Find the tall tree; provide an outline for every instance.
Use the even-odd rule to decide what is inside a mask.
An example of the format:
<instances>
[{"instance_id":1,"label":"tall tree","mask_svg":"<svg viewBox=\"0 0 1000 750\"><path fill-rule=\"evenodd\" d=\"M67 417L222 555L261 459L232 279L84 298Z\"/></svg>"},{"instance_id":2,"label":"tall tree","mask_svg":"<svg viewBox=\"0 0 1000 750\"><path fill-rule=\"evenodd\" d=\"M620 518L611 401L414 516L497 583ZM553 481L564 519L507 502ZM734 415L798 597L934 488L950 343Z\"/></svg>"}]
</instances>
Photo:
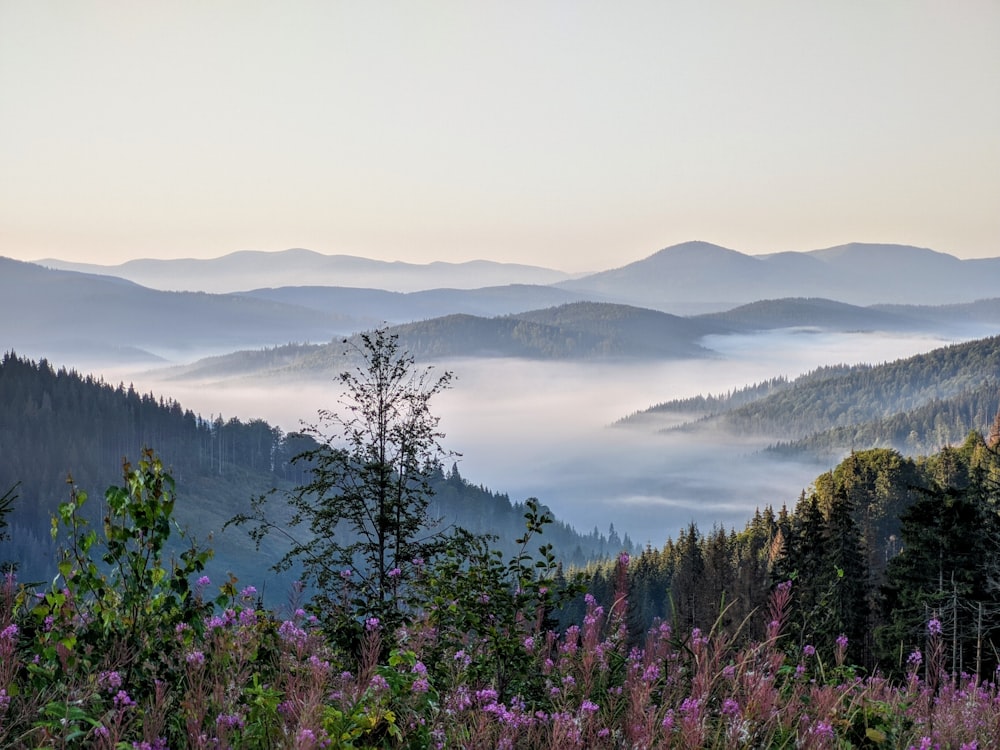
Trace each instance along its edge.
<instances>
[{"instance_id":1,"label":"tall tree","mask_svg":"<svg viewBox=\"0 0 1000 750\"><path fill-rule=\"evenodd\" d=\"M998 594L990 585L991 561L990 544L997 531L997 517L988 494L968 465L965 449L945 448L927 469L934 482L902 516L903 551L889 562L882 592L883 625L876 634L884 666L897 666L913 648L920 647L924 623L933 616L942 622L950 649L951 666L958 670L983 663L974 653L993 653L990 648L983 650L982 629L975 627L984 606L990 614L994 613Z\"/></svg>"},{"instance_id":2,"label":"tall tree","mask_svg":"<svg viewBox=\"0 0 1000 750\"><path fill-rule=\"evenodd\" d=\"M257 540L277 529L291 540L291 548L276 566L283 570L300 563L305 583L315 588L313 602L321 619L343 625L342 610L346 605L357 623L374 616L391 628L404 617L407 584L429 558L441 550L446 541L428 512L431 489L429 480L445 453L440 444L439 420L430 411L430 399L451 385L452 373L433 374L432 368L416 369L412 355L400 349L396 336L383 328L359 336L358 343L348 345L358 365L338 375L342 391L337 408L319 411L320 424L305 430L317 443L294 460L308 466L308 481L289 494L288 502L294 512L287 526L304 526L309 533L302 539L264 514L263 497L254 504L251 515L234 517L233 523L256 522L251 534Z\"/></svg>"}]
</instances>

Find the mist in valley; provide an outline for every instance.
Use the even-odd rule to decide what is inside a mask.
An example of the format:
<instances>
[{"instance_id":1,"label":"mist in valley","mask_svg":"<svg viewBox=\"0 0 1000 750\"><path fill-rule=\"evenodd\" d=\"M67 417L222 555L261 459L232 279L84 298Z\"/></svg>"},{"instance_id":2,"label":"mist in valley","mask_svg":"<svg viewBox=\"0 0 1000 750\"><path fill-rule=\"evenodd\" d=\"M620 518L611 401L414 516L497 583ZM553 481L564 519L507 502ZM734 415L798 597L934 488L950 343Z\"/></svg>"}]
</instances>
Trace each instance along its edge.
<instances>
[{"instance_id":1,"label":"mist in valley","mask_svg":"<svg viewBox=\"0 0 1000 750\"><path fill-rule=\"evenodd\" d=\"M759 506L793 506L798 496L829 464L781 460L759 452L782 435L747 442L729 435L661 431L662 423L623 426L613 424L619 419L660 402L704 394L719 394L780 375L792 378L823 365L887 362L985 334L981 330L945 340L937 336L785 330L749 335L708 337L703 343L719 354L715 358L660 362L616 361L548 362L507 359L471 359L426 363L455 374L454 387L438 396L431 407L441 420L445 448L460 453L453 458L466 480L509 494L514 502L536 496L562 519L585 533L595 527L606 533L611 525L637 543L658 546L692 521L705 531L716 525L740 528ZM168 378L156 370L130 374L120 370L104 374L108 380L131 382L140 390L175 399L202 416L262 418L288 432L316 422L318 409L334 407L339 391L332 378L290 382L248 379L208 382Z\"/></svg>"}]
</instances>

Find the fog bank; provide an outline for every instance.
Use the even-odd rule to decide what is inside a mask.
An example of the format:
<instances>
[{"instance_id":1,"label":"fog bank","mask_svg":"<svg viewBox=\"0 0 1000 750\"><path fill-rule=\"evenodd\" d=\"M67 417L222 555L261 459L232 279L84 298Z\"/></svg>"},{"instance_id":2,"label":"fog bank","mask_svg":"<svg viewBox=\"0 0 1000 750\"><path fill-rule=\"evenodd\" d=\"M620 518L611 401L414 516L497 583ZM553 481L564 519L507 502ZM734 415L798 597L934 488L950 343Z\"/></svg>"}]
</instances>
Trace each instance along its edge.
<instances>
[{"instance_id":1,"label":"fog bank","mask_svg":"<svg viewBox=\"0 0 1000 750\"><path fill-rule=\"evenodd\" d=\"M756 453L771 439L749 444L720 434L712 437L657 433L651 428L610 427L619 418L662 401L711 393L717 394L777 376L795 377L825 364L882 363L952 343L936 337L875 334L835 334L800 331L784 331L741 336L711 337L704 342L721 355L715 359L649 363L631 361L559 363L503 359L468 359L434 365L455 372L455 386L435 399L431 407L440 418L446 447L462 454L456 461L464 478L510 495L515 502L536 496L562 519L582 530L614 528L637 542L659 546L692 520L705 532L715 525L742 527L757 506L794 504L800 491L828 466L774 460ZM158 380L154 373L135 377L136 388L171 397L203 416L263 418L289 432L315 420L317 409L333 406L338 394L334 381L287 384L257 381L206 383Z\"/></svg>"}]
</instances>

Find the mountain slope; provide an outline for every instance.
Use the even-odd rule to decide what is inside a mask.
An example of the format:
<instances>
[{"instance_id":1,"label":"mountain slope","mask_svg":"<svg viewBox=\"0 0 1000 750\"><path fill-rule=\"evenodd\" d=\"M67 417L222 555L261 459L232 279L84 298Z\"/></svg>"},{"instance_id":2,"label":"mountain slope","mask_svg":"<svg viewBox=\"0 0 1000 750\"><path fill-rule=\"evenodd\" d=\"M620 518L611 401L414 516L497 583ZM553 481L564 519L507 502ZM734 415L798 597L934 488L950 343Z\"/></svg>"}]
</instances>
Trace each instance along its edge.
<instances>
[{"instance_id":1,"label":"mountain slope","mask_svg":"<svg viewBox=\"0 0 1000 750\"><path fill-rule=\"evenodd\" d=\"M715 356L713 352L697 343L702 336L725 330L709 322L694 321L650 310L606 303L571 303L565 305L513 315L488 318L464 314L449 315L392 327L391 332L398 335L400 346L420 361L469 357L507 357L531 359L573 360L617 358L693 358ZM206 378L270 375L295 376L314 374L328 375L343 368L348 361L350 345L336 341L323 345L287 345L256 352L235 352L206 359L168 371L173 377Z\"/></svg>"},{"instance_id":2,"label":"mountain slope","mask_svg":"<svg viewBox=\"0 0 1000 750\"><path fill-rule=\"evenodd\" d=\"M439 288L406 293L364 288L311 286L269 288L253 290L241 295L302 306L322 312L344 316L349 315L359 322L364 321L357 329L389 323L404 323L453 314L465 314L490 317L563 304L581 300L583 295L549 286L518 284L470 289L455 289Z\"/></svg>"},{"instance_id":3,"label":"mountain slope","mask_svg":"<svg viewBox=\"0 0 1000 750\"><path fill-rule=\"evenodd\" d=\"M885 309L862 307L820 298L786 298L771 300L762 300L744 305L722 312L697 316L693 319L726 326L733 331L755 331L797 327L813 327L829 330L852 331L914 331L938 322L931 313L921 318L906 315L909 308Z\"/></svg>"},{"instance_id":4,"label":"mountain slope","mask_svg":"<svg viewBox=\"0 0 1000 750\"><path fill-rule=\"evenodd\" d=\"M721 431L742 436L771 437L786 445L837 447L843 450L873 447L866 441L875 440L875 445L888 444L901 449L939 447L943 441L961 440L970 428L986 432L1000 404L1000 337L992 337L944 347L923 354L876 366L867 365L820 368L789 383L776 381L741 390L729 396L660 404L628 419L640 423L658 413L689 415L691 419L678 428L693 431ZM898 445L901 432L906 445Z\"/></svg>"},{"instance_id":5,"label":"mountain slope","mask_svg":"<svg viewBox=\"0 0 1000 750\"><path fill-rule=\"evenodd\" d=\"M156 291L118 278L47 269L37 265L0 258L0 340L6 348L37 356L119 360L123 358L155 360L159 354L170 357L229 350L235 347L266 346L293 341L326 340L353 321L294 305L235 295Z\"/></svg>"},{"instance_id":6,"label":"mountain slope","mask_svg":"<svg viewBox=\"0 0 1000 750\"><path fill-rule=\"evenodd\" d=\"M49 535L49 521L59 503L68 499L67 475L92 498L83 509L90 522L100 524L100 497L107 486L121 483L122 456L136 461L145 447L154 448L177 483L176 519L204 543L210 538L217 555L211 566L213 579L224 580L229 570L247 581L276 583L271 596L282 599L292 579L276 579L269 568L284 551L276 538L268 538L258 554L244 532L223 525L237 513L248 511L250 500L276 487L284 490L307 481L304 466L291 458L312 445L299 434L286 435L262 420L205 420L172 401L119 386L114 387L94 378L8 354L0 358L0 467L0 486L5 490L19 482L11 523L11 542L0 541L0 560L20 561L23 580L51 580L54 575L54 544ZM438 470L429 478L435 491L431 509L445 520L473 531L496 533L506 554L518 548L513 540L524 531L523 507L506 496L469 483L453 468L448 474ZM583 565L590 559L616 553L602 535L581 535L560 521L545 530L545 538L567 562Z\"/></svg>"}]
</instances>

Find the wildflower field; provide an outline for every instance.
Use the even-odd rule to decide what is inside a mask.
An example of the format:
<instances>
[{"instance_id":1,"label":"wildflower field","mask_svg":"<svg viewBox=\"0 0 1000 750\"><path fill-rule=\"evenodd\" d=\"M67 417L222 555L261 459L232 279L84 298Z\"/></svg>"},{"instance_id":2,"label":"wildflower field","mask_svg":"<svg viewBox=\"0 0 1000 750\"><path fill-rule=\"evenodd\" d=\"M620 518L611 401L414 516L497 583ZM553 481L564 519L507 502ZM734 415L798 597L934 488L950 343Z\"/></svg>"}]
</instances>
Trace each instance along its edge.
<instances>
[{"instance_id":1,"label":"wildflower field","mask_svg":"<svg viewBox=\"0 0 1000 750\"><path fill-rule=\"evenodd\" d=\"M863 675L844 661L846 638L833 643L834 660L824 664L814 646L791 648L782 633L795 588L789 581L776 587L770 598L765 639L749 644L719 632L675 632L666 622L651 629L641 643L630 645L626 627L629 558L617 559L615 599L605 607L587 594L584 620L559 632L547 628L537 602L504 616L519 600L496 598L497 589L477 593L484 622L457 628L453 602L429 602L392 633L375 617L345 626L354 633L354 648L337 645L338 638L292 594L287 609L265 612L252 585L238 590L232 580L218 586L189 570L190 580L152 565L139 601L105 589L82 590L87 571L63 566L66 577L49 590L32 590L7 573L0 588L0 743L3 747L188 748L900 748L983 749L1000 746L1000 695L995 684L970 675L946 673L940 623L928 622L925 650L910 654L906 678L893 683L877 674ZM349 604L358 573L345 569L341 575L344 603ZM117 575L145 577L134 569L93 575L108 584ZM431 565L421 565L420 577L436 576Z\"/></svg>"}]
</instances>

